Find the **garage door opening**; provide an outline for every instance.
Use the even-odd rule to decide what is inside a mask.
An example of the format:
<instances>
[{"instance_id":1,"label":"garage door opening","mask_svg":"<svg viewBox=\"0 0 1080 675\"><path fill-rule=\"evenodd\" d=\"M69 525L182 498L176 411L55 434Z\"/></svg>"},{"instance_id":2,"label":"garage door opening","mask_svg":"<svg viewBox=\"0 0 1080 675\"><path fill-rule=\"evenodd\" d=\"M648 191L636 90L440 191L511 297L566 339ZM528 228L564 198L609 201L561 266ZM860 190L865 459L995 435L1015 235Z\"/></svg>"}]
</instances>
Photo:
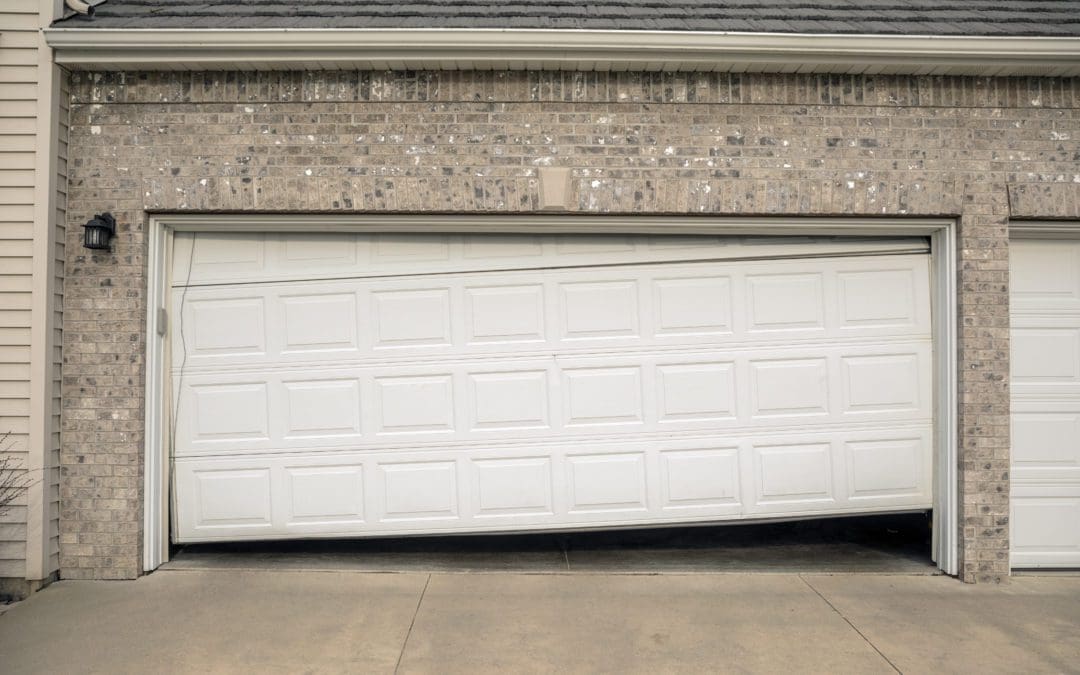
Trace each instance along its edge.
<instances>
[{"instance_id":1,"label":"garage door opening","mask_svg":"<svg viewBox=\"0 0 1080 675\"><path fill-rule=\"evenodd\" d=\"M941 573L930 559L930 514L912 513L761 523L731 523L688 527L503 535L469 535L375 539L238 542L178 545L163 569L182 570L236 569L481 573L487 572L645 574L726 573L886 574L923 575Z\"/></svg>"},{"instance_id":2,"label":"garage door opening","mask_svg":"<svg viewBox=\"0 0 1080 675\"><path fill-rule=\"evenodd\" d=\"M563 532L923 512L935 507L935 382L932 262L929 237L403 233L180 232L168 237L162 264L160 399L172 542L179 545L218 542Z\"/></svg>"}]
</instances>

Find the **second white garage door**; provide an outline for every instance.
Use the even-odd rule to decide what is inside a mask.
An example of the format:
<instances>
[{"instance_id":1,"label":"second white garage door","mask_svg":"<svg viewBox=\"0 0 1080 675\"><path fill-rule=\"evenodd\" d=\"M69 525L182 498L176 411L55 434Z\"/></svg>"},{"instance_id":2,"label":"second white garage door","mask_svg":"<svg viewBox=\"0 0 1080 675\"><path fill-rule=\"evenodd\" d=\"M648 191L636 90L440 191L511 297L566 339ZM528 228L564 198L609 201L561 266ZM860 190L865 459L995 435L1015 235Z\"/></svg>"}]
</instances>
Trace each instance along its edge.
<instances>
[{"instance_id":1,"label":"second white garage door","mask_svg":"<svg viewBox=\"0 0 1080 675\"><path fill-rule=\"evenodd\" d=\"M931 507L931 340L928 257L922 241L881 241L549 236L177 235L173 272L174 540L179 541L580 528L919 509Z\"/></svg>"},{"instance_id":2,"label":"second white garage door","mask_svg":"<svg viewBox=\"0 0 1080 675\"><path fill-rule=\"evenodd\" d=\"M1014 567L1080 568L1080 240L1020 240L1010 243L1012 375L1011 518L1012 563Z\"/></svg>"}]
</instances>

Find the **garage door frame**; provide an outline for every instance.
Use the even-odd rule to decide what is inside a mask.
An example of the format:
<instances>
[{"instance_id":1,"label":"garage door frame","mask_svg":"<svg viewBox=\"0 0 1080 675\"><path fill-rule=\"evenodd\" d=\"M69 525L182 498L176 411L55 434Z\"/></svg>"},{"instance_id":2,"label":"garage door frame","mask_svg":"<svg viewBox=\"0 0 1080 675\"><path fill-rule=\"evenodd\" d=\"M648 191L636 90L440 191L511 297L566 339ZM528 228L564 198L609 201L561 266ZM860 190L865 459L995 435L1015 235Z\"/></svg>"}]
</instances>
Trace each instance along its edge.
<instances>
[{"instance_id":1,"label":"garage door frame","mask_svg":"<svg viewBox=\"0 0 1080 675\"><path fill-rule=\"evenodd\" d=\"M1080 222L1072 221L1053 221L1032 220L1028 221L1009 221L1009 240L1058 240L1065 239L1080 240ZM1073 569L1073 565L1047 564L1031 564L1015 565L1012 561L1012 549L1013 537L1010 535L1010 567L1013 571L1036 570ZM1013 474L1012 467L1012 455L1010 447L1010 478ZM1010 409L1010 425L1012 413Z\"/></svg>"},{"instance_id":2,"label":"garage door frame","mask_svg":"<svg viewBox=\"0 0 1080 675\"><path fill-rule=\"evenodd\" d=\"M168 367L169 318L166 312L174 232L303 232L398 233L585 234L867 236L923 236L931 238L931 294L934 353L935 434L933 559L945 573L955 575L959 572L957 394L956 220L948 219L851 218L767 218L564 215L299 215L279 214L257 215L159 214L148 219L148 268L145 443L144 452L144 536L143 569L150 572L168 560L169 534L169 466L166 443L170 427Z\"/></svg>"}]
</instances>

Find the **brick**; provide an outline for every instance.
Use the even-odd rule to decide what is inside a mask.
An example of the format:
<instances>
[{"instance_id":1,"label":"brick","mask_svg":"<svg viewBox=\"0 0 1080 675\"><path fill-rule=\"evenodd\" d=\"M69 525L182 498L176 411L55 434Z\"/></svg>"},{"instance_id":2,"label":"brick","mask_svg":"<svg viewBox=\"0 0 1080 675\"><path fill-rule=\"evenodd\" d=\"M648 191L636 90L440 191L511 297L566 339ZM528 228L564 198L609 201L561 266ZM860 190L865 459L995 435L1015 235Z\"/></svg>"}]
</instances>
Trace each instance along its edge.
<instances>
[{"instance_id":1,"label":"brick","mask_svg":"<svg viewBox=\"0 0 1080 675\"><path fill-rule=\"evenodd\" d=\"M71 74L71 117L64 323L61 573L65 578L131 578L141 569L143 402L147 214L151 212L248 211L531 213L537 208L537 166L570 166L574 211L595 213L829 216L918 216L959 218L960 408L961 577L968 581L997 581L1008 577L1009 398L1008 217L1080 218L1079 134L1080 81L1011 78L643 73L444 72L422 73L79 73ZM89 253L79 245L82 221L108 209L121 225L112 253Z\"/></svg>"}]
</instances>

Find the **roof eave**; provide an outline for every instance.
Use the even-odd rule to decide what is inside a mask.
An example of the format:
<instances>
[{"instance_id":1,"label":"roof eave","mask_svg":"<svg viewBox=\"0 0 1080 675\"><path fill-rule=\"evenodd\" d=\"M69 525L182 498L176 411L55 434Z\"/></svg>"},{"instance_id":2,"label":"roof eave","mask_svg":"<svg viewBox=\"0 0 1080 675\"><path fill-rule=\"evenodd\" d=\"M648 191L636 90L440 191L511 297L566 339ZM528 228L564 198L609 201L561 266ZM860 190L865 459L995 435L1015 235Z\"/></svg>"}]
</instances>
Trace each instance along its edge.
<instances>
[{"instance_id":1,"label":"roof eave","mask_svg":"<svg viewBox=\"0 0 1080 675\"><path fill-rule=\"evenodd\" d=\"M55 49L56 62L74 69L272 69L327 68L412 70L435 69L667 70L873 73L1080 76L1080 37L978 37L639 31L476 29L95 29L54 27L44 30L48 44Z\"/></svg>"}]
</instances>

